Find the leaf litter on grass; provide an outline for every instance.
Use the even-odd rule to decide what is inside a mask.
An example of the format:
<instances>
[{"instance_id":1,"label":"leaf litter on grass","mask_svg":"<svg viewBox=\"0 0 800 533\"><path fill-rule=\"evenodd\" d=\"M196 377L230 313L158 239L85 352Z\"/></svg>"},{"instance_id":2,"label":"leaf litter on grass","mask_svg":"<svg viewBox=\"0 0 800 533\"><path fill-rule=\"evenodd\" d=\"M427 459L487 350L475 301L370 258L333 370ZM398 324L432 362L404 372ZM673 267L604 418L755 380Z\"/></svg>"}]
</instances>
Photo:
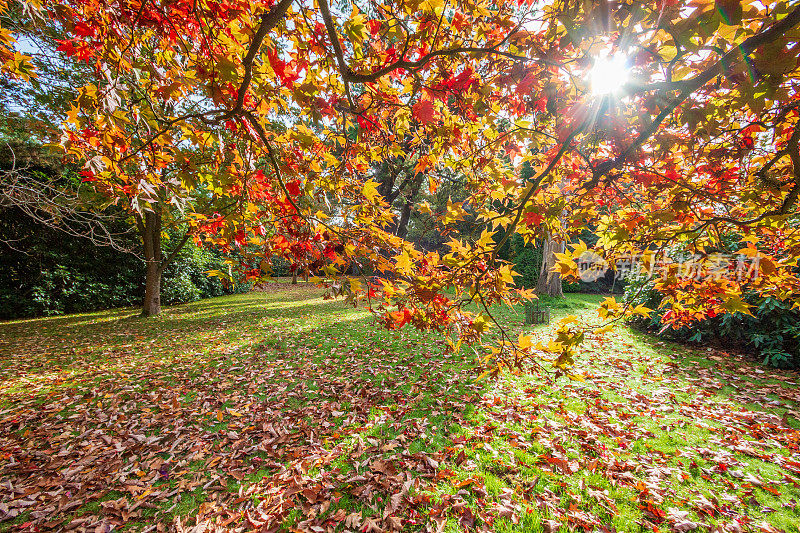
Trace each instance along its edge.
<instances>
[{"instance_id":1,"label":"leaf litter on grass","mask_svg":"<svg viewBox=\"0 0 800 533\"><path fill-rule=\"evenodd\" d=\"M31 395L11 388L0 417L0 518L7 529L108 531L125 527L153 531L247 530L328 532L451 531L796 531L800 476L797 431L790 426L791 416L775 414L774 396L787 414L793 412L796 389L779 383L788 374L762 370L720 353L725 365L735 364L735 374L686 361L677 352L684 348L654 343L622 330L591 339L579 364L589 377L586 383L554 382L532 375L507 375L492 383L477 382L467 355L444 354L436 336L375 331L368 320L340 323L354 311L331 303L281 308L314 289L290 288L275 292L274 306L287 321L269 323L285 332L324 313L330 320L302 333L272 336L260 345L251 340L235 347L145 364L127 366L124 372L87 372ZM180 352L183 330L161 331L157 342ZM768 380L769 400L759 409L745 407L758 399L760 382ZM130 349L151 343L145 338Z\"/></svg>"}]
</instances>

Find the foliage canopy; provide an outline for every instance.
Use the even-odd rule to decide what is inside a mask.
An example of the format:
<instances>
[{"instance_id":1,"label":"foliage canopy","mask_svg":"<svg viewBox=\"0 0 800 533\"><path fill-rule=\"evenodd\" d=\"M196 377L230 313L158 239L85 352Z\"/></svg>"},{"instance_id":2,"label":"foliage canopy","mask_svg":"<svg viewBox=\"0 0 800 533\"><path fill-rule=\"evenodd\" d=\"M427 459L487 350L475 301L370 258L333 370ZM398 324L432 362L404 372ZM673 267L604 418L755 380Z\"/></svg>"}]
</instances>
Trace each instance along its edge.
<instances>
[{"instance_id":1,"label":"foliage canopy","mask_svg":"<svg viewBox=\"0 0 800 533\"><path fill-rule=\"evenodd\" d=\"M750 312L740 296L745 289L792 303L800 287L795 269L800 248L796 205L800 191L800 160L797 98L800 7L786 1L672 0L618 2L439 0L358 1L337 5L286 0L52 1L28 3L30 16L56 19L66 34L58 50L95 70L95 80L80 89L64 123L60 141L69 157L85 162L83 176L120 204L144 212L160 190L189 214L196 235L210 235L215 244L244 248L253 255L246 267L254 277L266 270L261 256L281 256L302 266L328 259L324 269L334 295L366 299L388 326L457 327L462 340L473 341L491 324L490 306L531 295L515 288L511 266L498 259L496 251L515 232L527 239L550 233L566 240L590 226L600 235L594 250L611 262L625 254L648 253L678 241L703 259L734 233L744 254L758 258L758 276L748 280L680 277L668 268L657 287L673 311L666 321L676 326L725 312ZM413 170L436 192L443 170L463 176L467 199L449 202L436 224L445 229L472 215L487 228L476 239L451 239L447 253L425 252L388 230L396 214L380 194L371 169L412 149L418 156ZM23 80L36 79L28 60L14 49L10 31L0 33L2 70ZM591 70L606 59L625 68L626 83L592 91ZM556 365L565 368L582 333L566 324L549 349L557 353ZM564 275L574 274L583 245L561 255L556 268ZM222 215L193 209L198 197L236 206ZM516 362L532 349L530 339L503 337ZM378 275L369 285L346 273L354 263L370 265ZM647 311L608 302L600 312L608 318ZM485 308L478 316L463 309L473 301ZM522 164L534 169L531 177L521 178ZM442 294L445 287L455 287L455 296Z\"/></svg>"}]
</instances>

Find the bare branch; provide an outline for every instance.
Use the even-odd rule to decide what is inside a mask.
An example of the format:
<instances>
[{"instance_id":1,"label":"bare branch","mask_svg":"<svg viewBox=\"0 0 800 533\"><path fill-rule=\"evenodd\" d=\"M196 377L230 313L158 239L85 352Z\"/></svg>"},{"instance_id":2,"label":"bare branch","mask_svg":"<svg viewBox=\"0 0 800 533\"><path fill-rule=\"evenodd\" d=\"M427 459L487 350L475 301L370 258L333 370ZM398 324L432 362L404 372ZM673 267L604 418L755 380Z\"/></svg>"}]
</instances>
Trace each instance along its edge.
<instances>
[{"instance_id":1,"label":"bare branch","mask_svg":"<svg viewBox=\"0 0 800 533\"><path fill-rule=\"evenodd\" d=\"M124 222L126 215L122 213L114 213L98 212L87 209L76 191L63 187L58 187L47 182L29 176L17 169L0 172L0 207L17 208L36 222L74 237L87 239L97 246L108 246L120 251L138 256L136 249L128 246L124 238L132 234L133 228L129 226L126 231L114 231L114 226Z\"/></svg>"}]
</instances>

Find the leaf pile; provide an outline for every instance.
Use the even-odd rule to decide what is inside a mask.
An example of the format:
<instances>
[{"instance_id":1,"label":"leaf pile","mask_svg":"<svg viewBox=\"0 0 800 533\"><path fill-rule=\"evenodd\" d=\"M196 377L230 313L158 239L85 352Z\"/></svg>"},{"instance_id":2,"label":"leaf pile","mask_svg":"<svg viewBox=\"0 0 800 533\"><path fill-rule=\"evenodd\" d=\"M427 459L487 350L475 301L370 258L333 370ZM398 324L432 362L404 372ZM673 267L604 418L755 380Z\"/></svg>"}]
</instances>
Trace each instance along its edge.
<instances>
[{"instance_id":1,"label":"leaf pile","mask_svg":"<svg viewBox=\"0 0 800 533\"><path fill-rule=\"evenodd\" d=\"M375 330L361 311L318 299L315 290L289 287L267 293L267 305L249 295L198 304L190 314L180 307L148 335L139 321L115 325L129 334L121 344L94 346L93 341L114 331L101 322L85 325L84 344L73 347L86 355L50 369L43 362L58 359L56 335L72 331L66 325L42 330L34 321L19 346L53 336L16 380L9 369L4 376L0 426L0 525L15 530L111 531L125 526L146 531L302 531L306 532L515 531L791 531L800 518L800 433L796 430L797 375L756 368L743 359L716 351L697 353L620 330L591 338L579 364L588 374L585 384L506 374L495 383L476 382L468 355L445 354L439 338ZM21 335L20 324L4 324L5 331ZM510 314L504 318L512 326L519 317ZM207 351L197 350L205 338Z\"/></svg>"}]
</instances>

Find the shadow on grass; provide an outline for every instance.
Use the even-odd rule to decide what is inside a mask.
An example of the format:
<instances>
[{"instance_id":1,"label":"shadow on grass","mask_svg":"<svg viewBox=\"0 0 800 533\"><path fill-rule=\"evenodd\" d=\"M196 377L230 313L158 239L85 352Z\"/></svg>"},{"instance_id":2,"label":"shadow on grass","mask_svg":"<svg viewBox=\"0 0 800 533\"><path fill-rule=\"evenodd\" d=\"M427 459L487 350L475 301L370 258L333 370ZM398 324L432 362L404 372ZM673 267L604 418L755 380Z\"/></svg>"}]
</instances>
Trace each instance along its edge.
<instances>
[{"instance_id":1,"label":"shadow on grass","mask_svg":"<svg viewBox=\"0 0 800 533\"><path fill-rule=\"evenodd\" d=\"M257 293L216 298L166 308L160 317L142 318L124 309L66 317L48 318L0 323L0 380L6 387L23 378L36 379L38 375L45 374L50 378L59 370L94 373L96 366L106 366L111 362L119 366L154 359L178 359L211 350L230 350L252 341L255 336L268 337L276 335L278 330L303 329L307 324L331 322L342 310L341 303L320 300L320 291L307 287L300 287L279 294Z\"/></svg>"},{"instance_id":2,"label":"shadow on grass","mask_svg":"<svg viewBox=\"0 0 800 533\"><path fill-rule=\"evenodd\" d=\"M636 342L664 358L672 373L705 395L741 404L750 409L773 415L776 423L780 421L795 429L800 429L800 371L773 368L760 364L752 355L709 347L688 345L676 342L664 340L646 332L631 330L631 336Z\"/></svg>"},{"instance_id":3,"label":"shadow on grass","mask_svg":"<svg viewBox=\"0 0 800 533\"><path fill-rule=\"evenodd\" d=\"M128 319L124 311L0 324L0 358L5 369L5 410L0 431L0 449L11 452L0 457L0 520L18 524L30 521L42 528L61 528L71 522L90 529L101 525L171 524L177 515L196 520L246 522L279 525L301 519L296 510L313 511L315 523L322 523L346 509L375 507L406 487L402 510L419 513L425 502L410 496L435 479L447 443L475 418L474 401L481 393L467 356L444 355L440 342L423 334L379 331L363 309L345 308L341 302L323 302L315 289L299 288L277 293L260 293L209 300L165 309L164 316L153 320ZM31 361L23 371L11 371L16 361L27 357ZM40 492L34 504L24 495Z\"/></svg>"}]
</instances>

